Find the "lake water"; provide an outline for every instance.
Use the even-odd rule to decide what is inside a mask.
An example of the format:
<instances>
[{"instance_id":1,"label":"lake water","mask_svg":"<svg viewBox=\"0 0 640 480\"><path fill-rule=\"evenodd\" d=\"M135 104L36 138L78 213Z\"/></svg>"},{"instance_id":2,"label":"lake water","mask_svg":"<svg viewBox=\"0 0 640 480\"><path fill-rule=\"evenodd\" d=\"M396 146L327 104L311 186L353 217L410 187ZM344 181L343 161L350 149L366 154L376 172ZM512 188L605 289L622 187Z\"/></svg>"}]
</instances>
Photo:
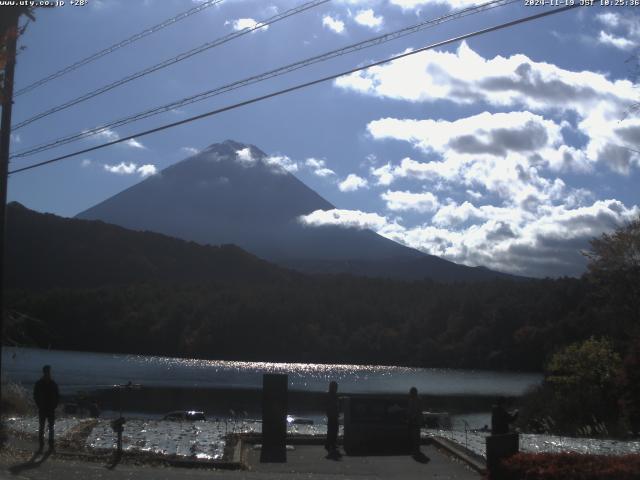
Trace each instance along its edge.
<instances>
[{"instance_id":1,"label":"lake water","mask_svg":"<svg viewBox=\"0 0 640 480\"><path fill-rule=\"evenodd\" d=\"M519 396L527 389L540 383L543 376L539 374L445 369L429 369L383 366L339 365L288 363L216 361L164 357L61 351L25 348L3 347L2 374L7 380L30 386L40 377L42 365L48 364L52 366L53 375L64 393L108 387L129 382L137 383L147 387L162 387L200 389L216 388L235 389L259 389L262 385L262 374L267 373L286 373L289 377L289 389L294 391L321 392L326 391L329 380L335 380L340 384L340 393L405 393L414 385L421 394L449 396L456 395Z\"/></svg>"},{"instance_id":2,"label":"lake water","mask_svg":"<svg viewBox=\"0 0 640 480\"><path fill-rule=\"evenodd\" d=\"M249 419L209 419L205 422L172 422L146 418L127 418L123 440L123 449L130 451L138 451L205 459L221 459L224 450L226 433L231 432L259 433L262 425L257 421ZM606 455L622 455L640 452L640 441L619 441L607 439L574 438L546 435L521 434L520 439L520 449L526 452L573 452ZM423 430L421 435L444 437L465 447L482 457L486 457L485 444L486 434L453 430ZM105 451L115 449L115 437L108 420L99 420L85 441L86 448ZM35 437L38 427L37 417L7 418L5 423L10 430ZM288 425L289 434L322 435L326 434L326 421L322 419L312 425ZM56 420L56 435L61 439L83 420L71 417Z\"/></svg>"},{"instance_id":3,"label":"lake water","mask_svg":"<svg viewBox=\"0 0 640 480\"><path fill-rule=\"evenodd\" d=\"M43 365L51 364L54 376L64 393L70 394L80 390L98 390L113 391L113 386L131 382L162 391L182 388L189 399L202 390L255 390L261 387L263 373L288 373L289 389L295 392L325 392L329 381L333 379L339 381L341 393L405 394L411 386L416 386L423 395L446 397L445 406L451 397L491 396L500 395L517 396L542 380L542 375L502 372L372 366L210 361L161 357L74 352L4 347L3 352L3 377L29 388L38 379ZM227 431L260 432L261 424L237 408L233 414L209 416L208 422L165 422L161 415L142 412L138 415L128 410L125 430L125 449L215 459L220 457L224 448L224 435ZM613 440L575 439L545 435L523 435L521 444L524 451L573 451L616 455L640 451L640 442L618 442ZM464 431L489 424L489 411L470 409L452 416L452 431L423 431L427 435L442 435L484 456L484 435ZM106 412L86 440L87 447L97 449L113 449L115 440L108 421L119 412ZM326 432L326 420L323 414L317 411L304 413L315 422L312 426L290 425L291 432L320 435ZM6 419L10 429L33 435L37 433L37 419L32 417ZM56 423L59 436L82 420L67 416Z\"/></svg>"}]
</instances>

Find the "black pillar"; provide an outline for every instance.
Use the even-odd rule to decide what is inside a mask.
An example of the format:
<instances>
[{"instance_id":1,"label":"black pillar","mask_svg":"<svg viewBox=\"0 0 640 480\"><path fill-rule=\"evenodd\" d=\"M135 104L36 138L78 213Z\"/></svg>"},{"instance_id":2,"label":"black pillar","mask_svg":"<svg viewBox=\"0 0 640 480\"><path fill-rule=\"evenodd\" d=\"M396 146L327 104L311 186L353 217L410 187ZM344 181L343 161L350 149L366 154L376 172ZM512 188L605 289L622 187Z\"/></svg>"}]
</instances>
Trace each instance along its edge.
<instances>
[{"instance_id":1,"label":"black pillar","mask_svg":"<svg viewBox=\"0 0 640 480\"><path fill-rule=\"evenodd\" d=\"M263 379L262 406L262 445L260 462L286 462L286 429L288 378L287 374L264 374Z\"/></svg>"}]
</instances>

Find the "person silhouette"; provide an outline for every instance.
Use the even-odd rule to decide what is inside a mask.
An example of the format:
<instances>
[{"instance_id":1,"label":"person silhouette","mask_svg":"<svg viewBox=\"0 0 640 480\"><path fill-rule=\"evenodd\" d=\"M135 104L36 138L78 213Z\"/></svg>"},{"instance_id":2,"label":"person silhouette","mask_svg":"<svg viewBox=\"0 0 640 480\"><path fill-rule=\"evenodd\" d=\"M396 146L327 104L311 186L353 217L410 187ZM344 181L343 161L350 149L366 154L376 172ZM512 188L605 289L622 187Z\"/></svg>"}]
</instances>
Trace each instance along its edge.
<instances>
[{"instance_id":1,"label":"person silhouette","mask_svg":"<svg viewBox=\"0 0 640 480\"><path fill-rule=\"evenodd\" d=\"M51 366L45 365L42 370L44 375L35 383L33 392L34 400L38 409L39 417L39 453L44 449L44 433L45 421L48 422L49 433L48 438L49 449L54 451L54 434L55 412L59 399L58 387L56 383L51 377Z\"/></svg>"},{"instance_id":2,"label":"person silhouette","mask_svg":"<svg viewBox=\"0 0 640 480\"><path fill-rule=\"evenodd\" d=\"M422 416L420 402L418 396L418 392L416 387L410 387L407 409L408 431L410 448L413 455L420 455L420 431Z\"/></svg>"},{"instance_id":3,"label":"person silhouette","mask_svg":"<svg viewBox=\"0 0 640 480\"><path fill-rule=\"evenodd\" d=\"M329 455L334 455L339 454L337 444L338 426L339 406L339 402L337 394L338 385L336 381L331 381L329 385L329 390L327 396L326 412L327 418L327 434L325 448L328 451Z\"/></svg>"}]
</instances>

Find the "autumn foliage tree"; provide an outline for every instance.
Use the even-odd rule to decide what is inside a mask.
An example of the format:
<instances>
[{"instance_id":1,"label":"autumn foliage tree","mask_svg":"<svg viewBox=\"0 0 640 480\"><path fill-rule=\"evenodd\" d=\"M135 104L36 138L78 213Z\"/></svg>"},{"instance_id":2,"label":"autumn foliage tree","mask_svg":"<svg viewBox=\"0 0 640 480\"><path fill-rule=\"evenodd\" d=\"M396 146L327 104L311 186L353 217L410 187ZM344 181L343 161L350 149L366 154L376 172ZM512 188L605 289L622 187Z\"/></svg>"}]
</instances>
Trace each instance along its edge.
<instances>
[{"instance_id":1,"label":"autumn foliage tree","mask_svg":"<svg viewBox=\"0 0 640 480\"><path fill-rule=\"evenodd\" d=\"M621 393L620 402L623 413L631 430L636 434L640 433L640 216L610 234L605 234L591 241L591 250L586 253L590 261L588 275L589 280L593 282L602 310L602 321L608 321L621 340L620 347L625 356L619 378Z\"/></svg>"},{"instance_id":2,"label":"autumn foliage tree","mask_svg":"<svg viewBox=\"0 0 640 480\"><path fill-rule=\"evenodd\" d=\"M595 295L598 299L604 315L603 321L611 321L613 327L619 330L613 334L618 337L634 337L640 335L640 215L612 233L605 233L590 242L591 249L584 253L589 260L587 278L593 283Z\"/></svg>"},{"instance_id":3,"label":"autumn foliage tree","mask_svg":"<svg viewBox=\"0 0 640 480\"><path fill-rule=\"evenodd\" d=\"M554 387L555 399L562 417L569 419L579 429L595 429L602 424L616 425L618 418L618 406L619 390L617 382L621 366L621 358L614 348L612 342L607 339L592 338L582 342L572 344L553 355L547 366L546 381Z\"/></svg>"},{"instance_id":4,"label":"autumn foliage tree","mask_svg":"<svg viewBox=\"0 0 640 480\"><path fill-rule=\"evenodd\" d=\"M612 433L621 426L636 433L640 432L640 216L610 233L605 233L591 240L589 249L585 254L589 260L588 270L583 279L589 286L589 297L582 308L589 314L577 317L582 324L587 318L591 323L591 337L557 349L546 364L544 385L525 397L525 410L520 422L524 428L565 433Z\"/></svg>"}]
</instances>

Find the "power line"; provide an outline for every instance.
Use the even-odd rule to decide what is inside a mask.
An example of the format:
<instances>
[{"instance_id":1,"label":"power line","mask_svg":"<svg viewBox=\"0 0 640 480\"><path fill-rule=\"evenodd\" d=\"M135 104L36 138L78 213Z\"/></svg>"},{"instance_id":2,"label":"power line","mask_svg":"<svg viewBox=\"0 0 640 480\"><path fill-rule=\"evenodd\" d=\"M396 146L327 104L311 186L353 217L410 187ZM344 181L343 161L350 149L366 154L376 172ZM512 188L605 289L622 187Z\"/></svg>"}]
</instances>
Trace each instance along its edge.
<instances>
[{"instance_id":1,"label":"power line","mask_svg":"<svg viewBox=\"0 0 640 480\"><path fill-rule=\"evenodd\" d=\"M162 29L200 12L223 1L224 0L207 0L207 1L151 27L131 36L126 39L65 67L60 70L41 79L18 90L14 96L18 96L28 92L54 79L64 75L113 52Z\"/></svg>"},{"instance_id":2,"label":"power line","mask_svg":"<svg viewBox=\"0 0 640 480\"><path fill-rule=\"evenodd\" d=\"M210 49L219 46L239 37L250 33L279 21L331 1L329 0L313 0L281 13L275 15L266 20L259 22L254 25L204 44L189 51L181 53L177 56L159 63L75 98L20 122L12 127L14 131L43 118L95 97L127 83L174 64Z\"/></svg>"},{"instance_id":3,"label":"power line","mask_svg":"<svg viewBox=\"0 0 640 480\"><path fill-rule=\"evenodd\" d=\"M17 173L32 169L103 148L185 124L251 104L298 90L377 66L439 47L477 36L517 25L526 22L534 20L573 9L582 6L575 4L550 10L497 25L465 34L442 41L411 51L365 65L310 81L237 103L178 121L167 124L116 140L61 156L45 161L10 171L9 174Z\"/></svg>"},{"instance_id":4,"label":"power line","mask_svg":"<svg viewBox=\"0 0 640 480\"><path fill-rule=\"evenodd\" d=\"M201 101L240 88L295 71L302 68L334 58L385 43L443 23L513 3L520 2L520 0L493 0L483 4L459 10L437 18L428 20L385 34L381 35L318 55L301 60L288 65L240 80L209 90L157 107L126 117L46 143L31 147L13 154L10 158L19 158L28 156L98 134L102 132L134 122L187 105Z\"/></svg>"}]
</instances>

